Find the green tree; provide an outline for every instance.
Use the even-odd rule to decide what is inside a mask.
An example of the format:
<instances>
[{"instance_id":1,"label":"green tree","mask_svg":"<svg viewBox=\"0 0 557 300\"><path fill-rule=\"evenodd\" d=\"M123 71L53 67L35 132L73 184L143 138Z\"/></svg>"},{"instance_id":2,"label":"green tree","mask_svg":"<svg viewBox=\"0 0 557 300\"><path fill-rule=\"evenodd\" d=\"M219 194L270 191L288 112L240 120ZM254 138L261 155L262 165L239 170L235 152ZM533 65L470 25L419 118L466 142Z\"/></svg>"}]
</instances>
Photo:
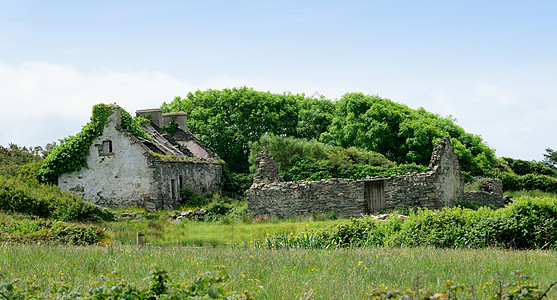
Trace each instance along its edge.
<instances>
[{"instance_id":1,"label":"green tree","mask_svg":"<svg viewBox=\"0 0 557 300\"><path fill-rule=\"evenodd\" d=\"M557 169L557 151L552 150L551 148L547 148L546 150L546 154L544 154L544 159L543 163L547 166L555 169L556 167Z\"/></svg>"},{"instance_id":2,"label":"green tree","mask_svg":"<svg viewBox=\"0 0 557 300\"><path fill-rule=\"evenodd\" d=\"M272 134L284 136L315 138L327 128L333 104L327 100L307 98L303 95L286 93L282 94L255 91L249 88L243 87L230 89L198 91L188 94L186 98L177 97L169 103L164 102L161 108L166 112L185 111L188 115L188 128L225 161L230 171L247 173L249 169L248 157L249 153L249 143L258 141L263 134Z\"/></svg>"},{"instance_id":3,"label":"green tree","mask_svg":"<svg viewBox=\"0 0 557 300\"><path fill-rule=\"evenodd\" d=\"M475 175L482 175L491 170L497 161L494 151L479 136L467 133L460 127L455 124L455 120L450 117L444 117L428 112L422 108L414 110L404 105L376 96L371 96L360 93L348 93L335 103L336 108L332 122L327 133L321 134L321 141L347 147L353 146L381 153L391 160L401 163L414 163L424 165L428 164L435 141L447 136L451 138L456 153L461 163L462 169Z\"/></svg>"}]
</instances>

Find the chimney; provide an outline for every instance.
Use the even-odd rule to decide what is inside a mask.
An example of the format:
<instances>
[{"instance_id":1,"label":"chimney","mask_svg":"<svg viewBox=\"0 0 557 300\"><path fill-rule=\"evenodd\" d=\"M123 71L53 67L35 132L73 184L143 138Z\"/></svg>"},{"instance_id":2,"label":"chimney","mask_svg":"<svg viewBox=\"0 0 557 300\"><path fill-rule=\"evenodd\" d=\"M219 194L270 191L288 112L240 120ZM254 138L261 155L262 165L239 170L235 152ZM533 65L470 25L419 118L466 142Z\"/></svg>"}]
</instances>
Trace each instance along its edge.
<instances>
[{"instance_id":1,"label":"chimney","mask_svg":"<svg viewBox=\"0 0 557 300\"><path fill-rule=\"evenodd\" d=\"M172 113L165 113L163 116L163 125L166 125L173 121L177 124L179 128L185 131L187 130L187 113L183 112L176 112Z\"/></svg>"},{"instance_id":2,"label":"chimney","mask_svg":"<svg viewBox=\"0 0 557 300\"><path fill-rule=\"evenodd\" d=\"M162 116L162 110L157 108L155 109L149 109L137 110L136 112L136 116L139 117L145 117L151 120L151 123L160 129L163 127Z\"/></svg>"}]
</instances>

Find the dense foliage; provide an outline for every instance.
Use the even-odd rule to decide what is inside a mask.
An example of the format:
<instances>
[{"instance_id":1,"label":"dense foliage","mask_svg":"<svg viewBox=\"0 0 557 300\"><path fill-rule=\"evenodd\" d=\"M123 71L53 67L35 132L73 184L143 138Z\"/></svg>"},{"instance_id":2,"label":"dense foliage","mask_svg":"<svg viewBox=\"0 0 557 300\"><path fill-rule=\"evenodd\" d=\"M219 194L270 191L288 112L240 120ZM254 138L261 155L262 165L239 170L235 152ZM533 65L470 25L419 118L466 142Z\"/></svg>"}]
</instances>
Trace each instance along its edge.
<instances>
[{"instance_id":1,"label":"dense foliage","mask_svg":"<svg viewBox=\"0 0 557 300\"><path fill-rule=\"evenodd\" d=\"M267 239L266 246L272 248L324 248L378 246L388 246L411 247L431 246L443 248L475 248L494 247L528 249L542 249L553 248L557 243L557 199L550 197L525 197L502 209L494 210L484 207L474 210L457 207L435 211L424 209L412 210L407 218L399 218L395 215L385 221L378 221L370 217L354 218L345 223L337 224L319 231L302 233L295 236L289 235L275 236Z\"/></svg>"},{"instance_id":2,"label":"dense foliage","mask_svg":"<svg viewBox=\"0 0 557 300\"><path fill-rule=\"evenodd\" d=\"M335 101L311 98L301 95L264 93L243 87L231 89L198 91L194 93L189 93L186 98L177 97L170 102L162 105L163 112L183 111L188 113L189 128L205 143L226 161L228 169L233 172L247 173L249 168L249 143L258 142L263 135L269 134L314 140L346 148L355 147L383 154L387 159L402 164L428 165L435 141L445 136L449 136L461 164L462 169L472 175L483 175L497 164L497 160L492 149L479 136L467 133L460 127L456 125L454 119L439 116L428 112L422 108L415 110L390 100L358 93L349 93Z\"/></svg>"},{"instance_id":3,"label":"dense foliage","mask_svg":"<svg viewBox=\"0 0 557 300\"><path fill-rule=\"evenodd\" d=\"M86 162L90 147L95 139L102 134L108 117L112 114L114 109L120 109L121 113L121 127L136 136L149 139L147 135L141 128L141 123L146 120L142 118L134 118L126 111L118 106L102 104L96 104L92 110L92 115L88 124L83 127L81 132L76 135L66 138L63 143L51 150L47 157L44 160L39 173L39 181L46 183L57 183L58 177L62 174L80 170L83 167L88 167Z\"/></svg>"},{"instance_id":4,"label":"dense foliage","mask_svg":"<svg viewBox=\"0 0 557 300\"><path fill-rule=\"evenodd\" d=\"M182 111L188 113L188 128L226 162L231 171L247 173L249 168L248 160L249 150L248 142L255 142L263 135L269 133L279 135L308 138L317 138L321 132L326 129L330 121L333 105L331 101L308 98L301 95L264 93L245 88L198 91L194 93L189 93L186 98L177 97L169 103L165 103L161 106L164 112L173 112Z\"/></svg>"},{"instance_id":5,"label":"dense foliage","mask_svg":"<svg viewBox=\"0 0 557 300\"><path fill-rule=\"evenodd\" d=\"M50 244L77 245L92 245L101 243L106 237L105 232L98 226L63 222L63 221L36 218L32 219L27 216L13 213L9 214L0 211L0 242L19 243Z\"/></svg>"},{"instance_id":6,"label":"dense foliage","mask_svg":"<svg viewBox=\"0 0 557 300\"><path fill-rule=\"evenodd\" d=\"M94 221L103 220L111 220L114 218L113 213L106 209L85 201L78 197L70 193L63 191L57 186L45 184L40 184L30 178L25 179L25 174L35 174L32 170L29 172L23 171L19 177L9 178L0 175L0 210L8 212L17 212L40 217L49 218L65 221L79 221L90 220ZM33 168L33 166L26 166L26 168ZM35 165L35 169L39 166Z\"/></svg>"},{"instance_id":7,"label":"dense foliage","mask_svg":"<svg viewBox=\"0 0 557 300\"><path fill-rule=\"evenodd\" d=\"M314 140L296 139L297 138L263 135L258 142L250 144L250 153L249 162L253 164L257 155L261 150L266 149L273 157L285 181L316 180L331 178L345 178L360 179L370 176L401 174L416 172L423 172L428 169L424 166L413 164L405 164L399 165L387 159L379 153L354 147L344 148L323 143Z\"/></svg>"},{"instance_id":8,"label":"dense foliage","mask_svg":"<svg viewBox=\"0 0 557 300\"><path fill-rule=\"evenodd\" d=\"M412 163L427 165L430 159L433 147L435 141L443 137L450 137L462 169L475 175L479 175L492 166L496 161L494 150L488 147L479 136L467 133L449 117L445 118L429 112L422 108L415 110L411 109L404 105L375 96L370 96L359 93L350 93L345 95L335 103L335 109L334 118L326 133L322 135L320 140L346 147L355 146L381 153L391 160L401 163Z\"/></svg>"},{"instance_id":9,"label":"dense foliage","mask_svg":"<svg viewBox=\"0 0 557 300\"><path fill-rule=\"evenodd\" d=\"M501 159L507 167L508 166L516 175L520 175L520 176L529 174L540 175L545 175L550 176L557 177L557 169L547 166L540 162L525 161L525 160L509 158L507 157L502 157Z\"/></svg>"},{"instance_id":10,"label":"dense foliage","mask_svg":"<svg viewBox=\"0 0 557 300\"><path fill-rule=\"evenodd\" d=\"M494 172L489 174L492 177L501 179L505 190L513 191L528 190L538 190L553 193L557 193L557 178L552 176L544 175L529 174L523 175L517 175L513 173L507 172Z\"/></svg>"},{"instance_id":11,"label":"dense foliage","mask_svg":"<svg viewBox=\"0 0 557 300\"><path fill-rule=\"evenodd\" d=\"M21 147L15 144L10 144L8 147L0 146L0 174L8 176L12 176L16 175L22 165L40 161L43 159L39 156L38 151L33 150L26 147Z\"/></svg>"}]
</instances>

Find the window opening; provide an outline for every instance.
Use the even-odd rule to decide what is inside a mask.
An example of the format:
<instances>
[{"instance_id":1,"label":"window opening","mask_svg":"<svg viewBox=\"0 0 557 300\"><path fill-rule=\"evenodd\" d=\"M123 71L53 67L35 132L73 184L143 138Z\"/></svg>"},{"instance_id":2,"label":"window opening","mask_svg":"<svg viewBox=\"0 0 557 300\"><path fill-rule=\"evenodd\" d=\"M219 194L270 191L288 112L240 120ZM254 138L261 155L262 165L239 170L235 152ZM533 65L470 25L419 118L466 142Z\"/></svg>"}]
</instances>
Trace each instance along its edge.
<instances>
[{"instance_id":1,"label":"window opening","mask_svg":"<svg viewBox=\"0 0 557 300\"><path fill-rule=\"evenodd\" d=\"M173 179L171 179L171 196L172 200L175 200L176 198L176 181Z\"/></svg>"},{"instance_id":2,"label":"window opening","mask_svg":"<svg viewBox=\"0 0 557 300\"><path fill-rule=\"evenodd\" d=\"M112 141L108 140L107 141L103 141L102 145L102 149L101 154L105 155L108 154L112 154L113 152Z\"/></svg>"}]
</instances>

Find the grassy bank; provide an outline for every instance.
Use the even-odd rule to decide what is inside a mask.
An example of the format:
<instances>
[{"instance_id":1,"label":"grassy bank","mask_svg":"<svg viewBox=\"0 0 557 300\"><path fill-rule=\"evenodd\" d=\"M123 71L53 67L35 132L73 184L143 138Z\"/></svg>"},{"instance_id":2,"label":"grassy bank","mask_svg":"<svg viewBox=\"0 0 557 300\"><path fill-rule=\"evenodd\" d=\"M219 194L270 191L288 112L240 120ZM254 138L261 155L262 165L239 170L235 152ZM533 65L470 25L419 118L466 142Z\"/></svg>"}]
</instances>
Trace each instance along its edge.
<instances>
[{"instance_id":1,"label":"grassy bank","mask_svg":"<svg viewBox=\"0 0 557 300\"><path fill-rule=\"evenodd\" d=\"M297 250L283 251L261 250L235 250L220 248L152 247L79 247L32 245L4 245L0 247L0 271L6 279L29 279L46 286L53 280L60 280L85 289L93 282L101 281L100 276L109 274L116 270L120 273L122 278L143 287L148 284L144 281L150 265L157 264L169 270L172 278L192 278L201 273L223 265L232 280L228 288L267 293L270 299L293 299L304 294L313 293L316 299L359 299L375 288L384 289L413 288L434 291L447 291L444 280L451 280L465 286L462 296L483 298L486 293L493 293L501 284L517 281L511 272L518 270L533 277L533 283L545 288L552 282L557 281L557 251L515 251L491 249L465 250L418 248L411 249L375 248L340 250ZM557 290L552 290L550 295L557 298Z\"/></svg>"}]
</instances>

